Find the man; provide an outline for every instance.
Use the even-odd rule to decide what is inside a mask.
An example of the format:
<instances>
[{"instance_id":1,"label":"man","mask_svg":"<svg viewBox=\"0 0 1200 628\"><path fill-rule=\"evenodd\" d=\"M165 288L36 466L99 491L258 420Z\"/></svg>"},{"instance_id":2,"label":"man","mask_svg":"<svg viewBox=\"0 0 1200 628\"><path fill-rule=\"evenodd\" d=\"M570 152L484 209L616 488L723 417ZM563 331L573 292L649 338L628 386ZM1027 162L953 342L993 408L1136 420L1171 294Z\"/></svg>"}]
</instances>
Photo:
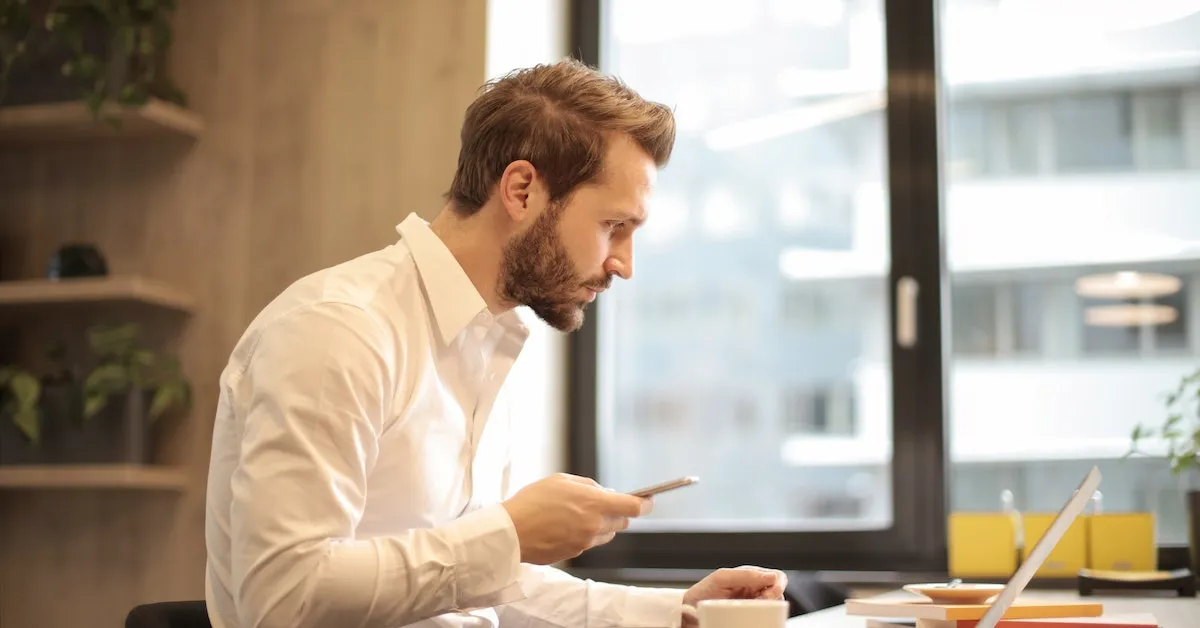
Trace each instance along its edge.
<instances>
[{"instance_id":1,"label":"man","mask_svg":"<svg viewBox=\"0 0 1200 628\"><path fill-rule=\"evenodd\" d=\"M574 61L517 72L488 86L466 112L460 156L446 207L429 225L414 214L402 220L397 244L301 278L259 313L234 349L221 378L207 497L207 601L215 628L397 628L408 625L529 627L680 626L682 604L723 597L782 597L783 573L750 568L717 571L687 591L646 589L580 580L550 566L606 541L652 507L650 501L610 491L585 478L555 474L508 495L509 427L502 385L528 334L513 308L526 305L548 324L567 332L581 326L584 307L616 277L633 277L633 232L642 223L657 172L669 159L676 135L672 112Z\"/></svg>"}]
</instances>

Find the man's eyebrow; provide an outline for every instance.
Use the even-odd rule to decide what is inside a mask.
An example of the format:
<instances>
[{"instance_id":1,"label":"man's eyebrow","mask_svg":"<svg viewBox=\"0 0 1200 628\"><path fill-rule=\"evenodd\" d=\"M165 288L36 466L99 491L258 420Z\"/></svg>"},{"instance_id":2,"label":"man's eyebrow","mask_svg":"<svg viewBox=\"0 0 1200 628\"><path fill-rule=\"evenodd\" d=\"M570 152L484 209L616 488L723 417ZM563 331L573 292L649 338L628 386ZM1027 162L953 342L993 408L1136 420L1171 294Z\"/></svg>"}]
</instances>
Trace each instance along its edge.
<instances>
[{"instance_id":1,"label":"man's eyebrow","mask_svg":"<svg viewBox=\"0 0 1200 628\"><path fill-rule=\"evenodd\" d=\"M645 212L643 211L620 209L615 211L622 219L631 223L635 226L639 226L645 222Z\"/></svg>"}]
</instances>

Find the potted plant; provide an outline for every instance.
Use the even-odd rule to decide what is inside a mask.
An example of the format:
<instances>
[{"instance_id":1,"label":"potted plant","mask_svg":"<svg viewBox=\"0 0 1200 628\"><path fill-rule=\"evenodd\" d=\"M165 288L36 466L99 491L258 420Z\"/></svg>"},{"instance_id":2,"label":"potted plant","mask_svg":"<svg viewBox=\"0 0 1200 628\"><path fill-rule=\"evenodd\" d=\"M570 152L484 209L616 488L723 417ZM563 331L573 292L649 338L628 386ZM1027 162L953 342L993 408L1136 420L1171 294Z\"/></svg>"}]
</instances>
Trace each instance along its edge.
<instances>
[{"instance_id":1,"label":"potted plant","mask_svg":"<svg viewBox=\"0 0 1200 628\"><path fill-rule=\"evenodd\" d=\"M186 96L166 75L166 58L173 39L170 18L177 0L0 0L0 105L34 104L82 99L95 117L100 118L105 104L141 105L152 96L186 106Z\"/></svg>"},{"instance_id":2,"label":"potted plant","mask_svg":"<svg viewBox=\"0 0 1200 628\"><path fill-rule=\"evenodd\" d=\"M25 369L15 366L0 367L0 464L21 464L33 462L41 436L41 412L39 406L41 387L38 378Z\"/></svg>"},{"instance_id":3,"label":"potted plant","mask_svg":"<svg viewBox=\"0 0 1200 628\"><path fill-rule=\"evenodd\" d=\"M67 364L65 346L58 342L49 347L46 354L51 363L59 366L58 370L39 377L26 369L15 366L0 368L0 464L52 464L62 461L61 445L64 431L80 413L80 406L76 370Z\"/></svg>"},{"instance_id":4,"label":"potted plant","mask_svg":"<svg viewBox=\"0 0 1200 628\"><path fill-rule=\"evenodd\" d=\"M1138 424L1132 432L1130 454L1140 453L1139 445L1147 438L1159 438L1166 446L1165 454L1171 472L1187 489L1187 499L1189 518L1189 542L1193 569L1200 565L1200 368L1181 378L1175 389L1166 396L1167 416L1157 428Z\"/></svg>"},{"instance_id":5,"label":"potted plant","mask_svg":"<svg viewBox=\"0 0 1200 628\"><path fill-rule=\"evenodd\" d=\"M88 344L97 363L82 380L82 405L77 424L64 439L64 455L70 463L121 463L144 464L150 462L152 429L156 421L172 411L183 411L191 406L191 385L184 376L176 358L159 354L140 345L140 330L136 324L96 326L88 330Z\"/></svg>"}]
</instances>

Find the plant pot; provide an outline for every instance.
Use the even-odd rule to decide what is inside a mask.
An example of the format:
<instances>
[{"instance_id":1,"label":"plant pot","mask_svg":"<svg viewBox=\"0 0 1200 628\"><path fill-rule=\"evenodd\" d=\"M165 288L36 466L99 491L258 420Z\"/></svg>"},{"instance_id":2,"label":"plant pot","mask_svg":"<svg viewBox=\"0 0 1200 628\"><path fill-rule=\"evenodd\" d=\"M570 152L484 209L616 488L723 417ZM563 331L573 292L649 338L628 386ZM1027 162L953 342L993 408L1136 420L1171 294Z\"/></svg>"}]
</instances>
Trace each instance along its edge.
<instances>
[{"instance_id":1,"label":"plant pot","mask_svg":"<svg viewBox=\"0 0 1200 628\"><path fill-rule=\"evenodd\" d=\"M0 106L15 106L79 101L83 96L83 84L79 78L63 75L63 65L76 58L77 54L61 43L57 43L40 54L27 56L12 69L4 99ZM104 24L96 24L83 31L83 51L107 60L110 68L108 93L114 94L121 88L128 69L128 56L120 46L113 45L109 30ZM119 79L122 83L114 83L113 79Z\"/></svg>"},{"instance_id":2,"label":"plant pot","mask_svg":"<svg viewBox=\"0 0 1200 628\"><path fill-rule=\"evenodd\" d=\"M127 394L111 396L102 410L89 419L74 422L62 431L60 460L62 464L149 464L151 460L152 433L148 413L152 394L142 391L132 391Z\"/></svg>"},{"instance_id":3,"label":"plant pot","mask_svg":"<svg viewBox=\"0 0 1200 628\"><path fill-rule=\"evenodd\" d=\"M36 464L42 461L43 451L40 445L36 445L27 440L25 436L15 425L8 415L0 416L0 466L7 465L19 465Z\"/></svg>"},{"instance_id":4,"label":"plant pot","mask_svg":"<svg viewBox=\"0 0 1200 628\"><path fill-rule=\"evenodd\" d=\"M1189 541L1191 564L1192 571L1198 576L1200 576L1200 490L1191 490L1187 494L1189 521Z\"/></svg>"},{"instance_id":5,"label":"plant pot","mask_svg":"<svg viewBox=\"0 0 1200 628\"><path fill-rule=\"evenodd\" d=\"M43 382L40 400L41 418L39 440L36 444L31 442L18 430L9 417L0 418L0 465L54 464L60 461L62 454L62 437L76 411L74 405L76 397L75 388L68 385Z\"/></svg>"}]
</instances>

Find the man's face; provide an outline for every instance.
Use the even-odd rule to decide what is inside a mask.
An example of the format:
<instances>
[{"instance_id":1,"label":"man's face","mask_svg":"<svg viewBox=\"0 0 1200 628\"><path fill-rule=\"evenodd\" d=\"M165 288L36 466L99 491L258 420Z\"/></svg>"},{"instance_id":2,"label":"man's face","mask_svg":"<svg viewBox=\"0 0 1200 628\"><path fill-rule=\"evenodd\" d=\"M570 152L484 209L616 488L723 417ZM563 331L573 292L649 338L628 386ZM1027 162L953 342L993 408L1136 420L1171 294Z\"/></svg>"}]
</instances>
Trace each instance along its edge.
<instances>
[{"instance_id":1,"label":"man's face","mask_svg":"<svg viewBox=\"0 0 1200 628\"><path fill-rule=\"evenodd\" d=\"M646 207L657 176L657 169L652 158L630 139L622 136L609 140L602 174L597 181L578 187L565 203L552 203L543 208L527 229L510 240L504 250L500 288L501 298L530 307L538 317L556 329L566 332L576 330L583 324L583 310L598 294L609 286L613 275L629 280L633 272L633 232L646 218Z\"/></svg>"}]
</instances>

